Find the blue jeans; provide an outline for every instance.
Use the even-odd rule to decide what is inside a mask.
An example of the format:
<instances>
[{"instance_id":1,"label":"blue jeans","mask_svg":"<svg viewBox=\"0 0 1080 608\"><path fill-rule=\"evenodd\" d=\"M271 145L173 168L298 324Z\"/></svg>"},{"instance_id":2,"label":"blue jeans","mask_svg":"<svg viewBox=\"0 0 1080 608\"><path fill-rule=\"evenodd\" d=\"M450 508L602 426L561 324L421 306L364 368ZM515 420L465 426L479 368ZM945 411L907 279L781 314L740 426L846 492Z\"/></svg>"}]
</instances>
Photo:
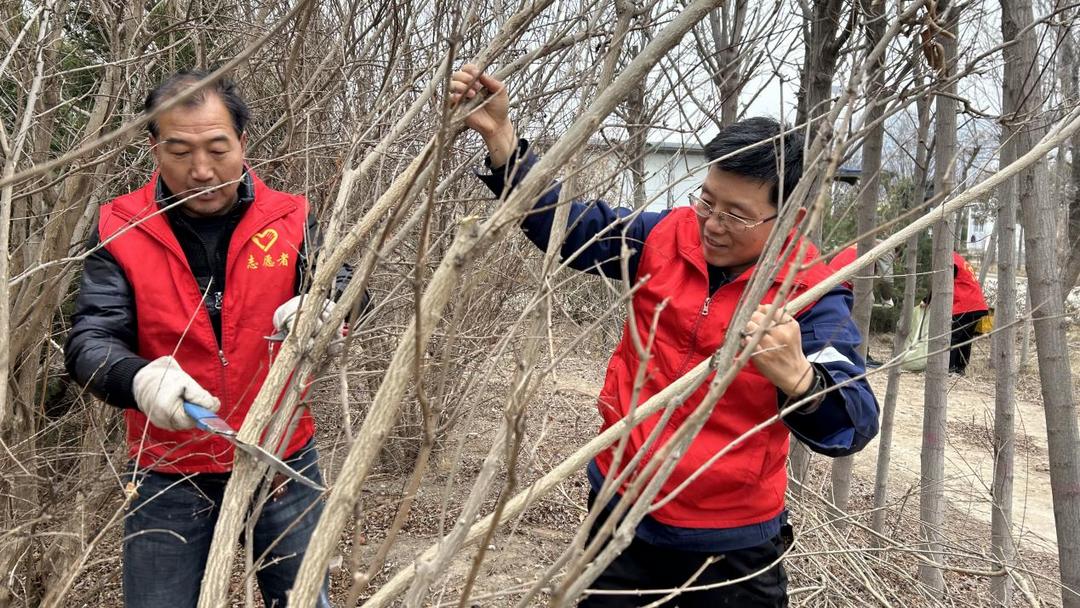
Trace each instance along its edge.
<instances>
[{"instance_id":1,"label":"blue jeans","mask_svg":"<svg viewBox=\"0 0 1080 608\"><path fill-rule=\"evenodd\" d=\"M125 607L130 608L184 608L197 606L201 582L229 474L201 474L186 476L140 471L136 475L139 495L132 501L125 519L125 535L123 545L123 584ZM290 481L266 500L255 524L252 541L258 585L267 608L284 608L309 541L321 513L323 504L318 491ZM294 468L321 485L322 478L317 465L318 455L312 441L286 461ZM329 607L328 586L325 582L318 601L319 608Z\"/></svg>"}]
</instances>

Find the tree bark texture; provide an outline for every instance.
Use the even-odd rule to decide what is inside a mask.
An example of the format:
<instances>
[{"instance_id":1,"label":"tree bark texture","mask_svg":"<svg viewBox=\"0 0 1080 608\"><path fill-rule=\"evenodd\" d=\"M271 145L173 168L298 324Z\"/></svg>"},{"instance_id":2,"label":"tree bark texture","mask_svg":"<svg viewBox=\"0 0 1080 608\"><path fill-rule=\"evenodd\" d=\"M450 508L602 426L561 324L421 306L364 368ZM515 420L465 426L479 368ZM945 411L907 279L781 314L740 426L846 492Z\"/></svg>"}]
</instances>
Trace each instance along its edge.
<instances>
[{"instance_id":1,"label":"tree bark texture","mask_svg":"<svg viewBox=\"0 0 1080 608\"><path fill-rule=\"evenodd\" d=\"M1036 166L1017 175L1017 191L1027 253L1026 263L1030 311L1032 315L1046 421L1052 494L1054 506L1063 605L1070 608L1080 607L1080 445L1067 338L1062 265L1057 245L1057 204L1043 189L1046 182L1045 166ZM1032 67L1038 65L1036 34L1029 26L1033 21L1033 9L1029 0L1001 0L1003 40L1014 40L1018 43L1005 49L1006 81L1005 98L1017 94L1016 113L1006 116L1014 120L1016 150L1027 150L1040 130L1032 125L1039 109L1039 87L1033 76ZM1011 243L1003 231L1001 243ZM995 441L1008 439L998 436L995 428Z\"/></svg>"},{"instance_id":2,"label":"tree bark texture","mask_svg":"<svg viewBox=\"0 0 1080 608\"><path fill-rule=\"evenodd\" d=\"M992 340L992 358L995 371L995 412L993 441L994 471L992 490L991 537L991 554L1007 569L1014 565L1015 553L1011 524L1012 515L1015 439L1014 420L1017 362L1015 350L1016 330L1016 225L1018 204L1032 204L1034 193L1030 188L1033 184L1033 168L1021 172L1018 177L1004 182L998 196L998 213L994 228L997 235L997 294L995 306L996 332ZM1013 43L1003 48L1002 121L1000 164L1007 164L1016 158L1019 146L1030 144L1033 138L1025 124L1037 104L1034 87L1035 83L1029 76L1035 56L1025 56L1034 49L1029 38L1017 39L1018 30L1030 24L1033 17L1029 0L1001 0L1001 29L1004 41ZM995 602L1007 606L1011 601L1013 586L1009 575L991 579L991 592ZM1024 183L1028 186L1019 202L1018 183Z\"/></svg>"},{"instance_id":3,"label":"tree bark texture","mask_svg":"<svg viewBox=\"0 0 1080 608\"><path fill-rule=\"evenodd\" d=\"M929 329L929 356L925 377L923 436L921 451L920 510L922 547L931 562L944 563L940 532L945 522L944 479L944 457L948 398L947 383L953 290L952 254L953 238L952 213L942 213L933 228L932 284ZM935 148L935 194L951 193L955 185L954 175L957 150L956 84L947 80L956 60L957 46L955 37L939 35L935 38L943 50L944 64L938 71L939 94L936 99ZM943 570L921 561L919 568L919 581L940 598L944 592ZM958 20L954 8L946 21L946 29L955 33ZM952 8L939 4L939 15Z\"/></svg>"},{"instance_id":4,"label":"tree bark texture","mask_svg":"<svg viewBox=\"0 0 1080 608\"><path fill-rule=\"evenodd\" d=\"M871 529L883 535L888 495L888 485L895 412L899 390L901 369L899 364L911 331L919 331L912 324L916 296L919 235L915 234L907 241L904 252L905 286L901 315L893 343L892 358L895 362L889 369L878 440L878 458L876 466L874 497L874 509L871 522ZM924 185L928 171L929 154L930 100L924 96L917 103L918 122L913 194L908 204L911 208L922 202L925 191ZM912 55L913 70L916 75L916 86L923 85L922 68L919 57ZM881 544L874 539L874 545Z\"/></svg>"},{"instance_id":5,"label":"tree bark texture","mask_svg":"<svg viewBox=\"0 0 1080 608\"><path fill-rule=\"evenodd\" d=\"M1080 276L1080 135L1075 135L1065 144L1070 158L1065 200L1068 208L1068 221L1065 240L1067 253L1065 258L1062 291L1066 295L1075 287ZM1066 107L1080 103L1080 67L1077 56L1075 22L1077 14L1076 10L1069 10L1065 15L1062 26L1063 30L1060 47L1060 71L1061 91Z\"/></svg>"},{"instance_id":6,"label":"tree bark texture","mask_svg":"<svg viewBox=\"0 0 1080 608\"><path fill-rule=\"evenodd\" d=\"M879 201L881 160L885 126L885 120L880 120L885 113L883 57L866 65L864 79L865 98L868 105L863 124L870 125L862 146L861 188L857 200L857 233L859 237L857 248L858 255L864 255L874 247L877 224L877 208ZM854 281L854 303L852 317L863 339L858 352L865 358L869 349L875 266L865 266ZM850 495L854 455L832 460L832 502L840 512L846 511ZM883 37L886 29L885 0L862 0L861 6L868 49L874 49Z\"/></svg>"},{"instance_id":7,"label":"tree bark texture","mask_svg":"<svg viewBox=\"0 0 1080 608\"><path fill-rule=\"evenodd\" d=\"M994 474L992 490L991 539L991 553L1006 569L1014 564L1015 554L1011 525L1012 514L1015 441L1014 422L1017 363L1015 350L1016 330L1016 249L1015 245L1017 204L1015 180L1008 180L999 191L997 219L994 226L998 234L997 286L995 306L995 332L991 342L993 366L995 370L995 410L993 444L994 462ZM995 602L1007 606L1011 603L1012 583L1010 576L1006 575L991 580L991 592ZM1003 141L999 162L1006 164L1015 158L1015 141ZM1006 89L1010 68L1006 62ZM1004 127L1002 140L1010 137Z\"/></svg>"}]
</instances>

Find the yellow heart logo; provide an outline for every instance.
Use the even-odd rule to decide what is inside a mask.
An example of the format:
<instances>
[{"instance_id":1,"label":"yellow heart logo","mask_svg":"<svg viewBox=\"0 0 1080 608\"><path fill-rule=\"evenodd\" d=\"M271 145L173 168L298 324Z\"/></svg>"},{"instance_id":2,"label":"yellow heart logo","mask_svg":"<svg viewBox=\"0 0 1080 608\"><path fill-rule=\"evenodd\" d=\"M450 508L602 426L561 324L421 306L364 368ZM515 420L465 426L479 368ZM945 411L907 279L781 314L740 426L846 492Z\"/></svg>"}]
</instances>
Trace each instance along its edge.
<instances>
[{"instance_id":1,"label":"yellow heart logo","mask_svg":"<svg viewBox=\"0 0 1080 608\"><path fill-rule=\"evenodd\" d=\"M252 242L262 250L262 251L267 252L276 242L278 238L278 232L274 229L270 228L256 234L252 238Z\"/></svg>"}]
</instances>

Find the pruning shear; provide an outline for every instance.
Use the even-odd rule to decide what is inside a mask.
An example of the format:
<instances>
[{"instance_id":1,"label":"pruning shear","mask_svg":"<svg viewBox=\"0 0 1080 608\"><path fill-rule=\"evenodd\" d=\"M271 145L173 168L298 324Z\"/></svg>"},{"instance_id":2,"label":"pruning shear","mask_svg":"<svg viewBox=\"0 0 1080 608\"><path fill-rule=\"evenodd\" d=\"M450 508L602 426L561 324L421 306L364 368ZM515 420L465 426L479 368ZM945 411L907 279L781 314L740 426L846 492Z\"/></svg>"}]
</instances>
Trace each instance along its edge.
<instances>
[{"instance_id":1,"label":"pruning shear","mask_svg":"<svg viewBox=\"0 0 1080 608\"><path fill-rule=\"evenodd\" d=\"M284 342L288 335L288 329L282 329L273 334L268 336L264 336L264 339L271 343L278 342Z\"/></svg>"},{"instance_id":2,"label":"pruning shear","mask_svg":"<svg viewBox=\"0 0 1080 608\"><path fill-rule=\"evenodd\" d=\"M321 492L326 491L324 487L304 476L273 454L262 447L239 440L236 431L212 411L185 400L183 404L186 415L195 420L197 427L227 440L237 448L247 453L260 462L268 465L274 471L282 474L291 479Z\"/></svg>"},{"instance_id":3,"label":"pruning shear","mask_svg":"<svg viewBox=\"0 0 1080 608\"><path fill-rule=\"evenodd\" d=\"M280 343L285 341L289 334L289 329L282 329L271 335L264 336L265 340L270 343ZM346 339L347 333L347 328L340 337L331 340L330 345L341 343Z\"/></svg>"}]
</instances>

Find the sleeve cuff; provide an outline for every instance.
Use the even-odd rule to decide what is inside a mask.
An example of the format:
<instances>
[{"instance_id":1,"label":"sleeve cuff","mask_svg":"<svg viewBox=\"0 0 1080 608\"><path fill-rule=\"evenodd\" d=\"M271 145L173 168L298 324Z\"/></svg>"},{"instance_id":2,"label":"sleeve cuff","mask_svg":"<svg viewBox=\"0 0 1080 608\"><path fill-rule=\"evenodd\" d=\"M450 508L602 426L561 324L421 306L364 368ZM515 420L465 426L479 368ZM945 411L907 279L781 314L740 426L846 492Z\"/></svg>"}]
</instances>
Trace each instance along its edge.
<instances>
[{"instance_id":1,"label":"sleeve cuff","mask_svg":"<svg viewBox=\"0 0 1080 608\"><path fill-rule=\"evenodd\" d=\"M352 266L347 263L343 263L339 269L335 277L333 290L330 299L335 302L338 302L351 281L353 277L354 273Z\"/></svg>"},{"instance_id":2,"label":"sleeve cuff","mask_svg":"<svg viewBox=\"0 0 1080 608\"><path fill-rule=\"evenodd\" d=\"M105 401L111 405L124 409L138 409L133 392L133 380L135 375L144 367L149 364L149 361L140 357L130 357L121 360L112 365L106 375L104 385Z\"/></svg>"},{"instance_id":3,"label":"sleeve cuff","mask_svg":"<svg viewBox=\"0 0 1080 608\"><path fill-rule=\"evenodd\" d=\"M505 165L501 167L492 167L490 156L485 157L484 166L489 170L491 174L483 174L475 171L476 176L497 196L503 195L507 183L513 184L517 181L514 177L514 170L521 160L529 154L529 142L524 139L519 139L516 148L511 152Z\"/></svg>"},{"instance_id":4,"label":"sleeve cuff","mask_svg":"<svg viewBox=\"0 0 1080 608\"><path fill-rule=\"evenodd\" d=\"M825 397L823 391L830 387L830 374L817 363L812 362L811 365L815 377L809 389L801 395L795 396L789 396L777 388L778 400L781 408L786 407L790 404L798 402L808 398L815 393L819 393L816 399L807 402L792 413L796 415L805 415L810 414L818 410Z\"/></svg>"}]
</instances>

